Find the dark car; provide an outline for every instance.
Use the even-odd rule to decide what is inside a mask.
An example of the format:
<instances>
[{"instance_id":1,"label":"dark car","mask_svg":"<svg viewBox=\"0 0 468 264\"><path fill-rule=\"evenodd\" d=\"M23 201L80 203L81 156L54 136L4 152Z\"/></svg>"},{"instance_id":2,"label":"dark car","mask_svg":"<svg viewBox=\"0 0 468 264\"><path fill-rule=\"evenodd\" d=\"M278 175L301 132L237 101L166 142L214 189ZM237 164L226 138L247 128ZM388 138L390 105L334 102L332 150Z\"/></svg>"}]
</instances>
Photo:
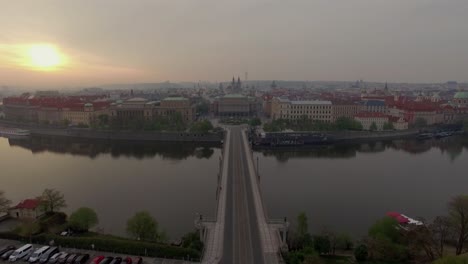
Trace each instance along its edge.
<instances>
[{"instance_id":1,"label":"dark car","mask_svg":"<svg viewBox=\"0 0 468 264\"><path fill-rule=\"evenodd\" d=\"M110 263L113 259L113 257L106 257L99 263L102 264L110 264Z\"/></svg>"},{"instance_id":2,"label":"dark car","mask_svg":"<svg viewBox=\"0 0 468 264\"><path fill-rule=\"evenodd\" d=\"M122 258L121 257L117 257L113 259L110 263L111 264L121 264L122 260Z\"/></svg>"},{"instance_id":3,"label":"dark car","mask_svg":"<svg viewBox=\"0 0 468 264\"><path fill-rule=\"evenodd\" d=\"M14 249L10 249L12 250L7 251L2 254L0 258L3 260L5 260L5 261L9 259L10 255L16 250Z\"/></svg>"},{"instance_id":4,"label":"dark car","mask_svg":"<svg viewBox=\"0 0 468 264\"><path fill-rule=\"evenodd\" d=\"M90 255L88 254L81 254L83 255L79 255L75 260L74 263L77 264L82 264L86 263L89 259Z\"/></svg>"},{"instance_id":5,"label":"dark car","mask_svg":"<svg viewBox=\"0 0 468 264\"><path fill-rule=\"evenodd\" d=\"M127 258L123 259L122 264L132 264L132 259L129 257L125 257Z\"/></svg>"},{"instance_id":6,"label":"dark car","mask_svg":"<svg viewBox=\"0 0 468 264\"><path fill-rule=\"evenodd\" d=\"M57 261L57 263L61 264L65 264L66 261L69 255L68 253L64 252L60 255L60 256Z\"/></svg>"},{"instance_id":7,"label":"dark car","mask_svg":"<svg viewBox=\"0 0 468 264\"><path fill-rule=\"evenodd\" d=\"M57 254L52 255L48 261L49 264L53 264L57 263L57 262L61 255L65 254L67 253L61 252L59 253L55 253Z\"/></svg>"},{"instance_id":8,"label":"dark car","mask_svg":"<svg viewBox=\"0 0 468 264\"><path fill-rule=\"evenodd\" d=\"M11 250L15 250L17 248L14 246L10 245L8 246L2 247L0 250L0 256L7 252Z\"/></svg>"},{"instance_id":9,"label":"dark car","mask_svg":"<svg viewBox=\"0 0 468 264\"><path fill-rule=\"evenodd\" d=\"M44 263L48 262L48 261L51 257L57 253L58 253L58 247L50 247L47 251L43 253L39 260L39 263Z\"/></svg>"},{"instance_id":10,"label":"dark car","mask_svg":"<svg viewBox=\"0 0 468 264\"><path fill-rule=\"evenodd\" d=\"M90 263L91 264L100 264L105 257L103 256L97 256L95 257L94 257Z\"/></svg>"},{"instance_id":11,"label":"dark car","mask_svg":"<svg viewBox=\"0 0 468 264\"><path fill-rule=\"evenodd\" d=\"M32 255L33 255L36 249L32 248L31 249L28 254L27 254L22 258L20 259L27 262L28 262L28 261L31 256Z\"/></svg>"},{"instance_id":12,"label":"dark car","mask_svg":"<svg viewBox=\"0 0 468 264\"><path fill-rule=\"evenodd\" d=\"M70 264L74 263L75 259L80 255L75 253L74 254L70 254L67 259L66 258L65 264Z\"/></svg>"},{"instance_id":13,"label":"dark car","mask_svg":"<svg viewBox=\"0 0 468 264\"><path fill-rule=\"evenodd\" d=\"M133 263L136 264L142 264L143 260L141 257L137 257Z\"/></svg>"}]
</instances>

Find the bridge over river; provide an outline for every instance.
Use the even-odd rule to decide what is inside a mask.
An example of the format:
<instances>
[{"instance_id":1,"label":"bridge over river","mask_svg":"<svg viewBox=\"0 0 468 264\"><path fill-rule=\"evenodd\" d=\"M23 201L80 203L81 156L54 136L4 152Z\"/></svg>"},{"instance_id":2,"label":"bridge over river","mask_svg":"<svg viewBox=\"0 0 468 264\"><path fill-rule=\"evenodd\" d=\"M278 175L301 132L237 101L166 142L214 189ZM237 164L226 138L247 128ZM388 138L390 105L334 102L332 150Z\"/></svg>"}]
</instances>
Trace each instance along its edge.
<instances>
[{"instance_id":1,"label":"bridge over river","mask_svg":"<svg viewBox=\"0 0 468 264\"><path fill-rule=\"evenodd\" d=\"M283 263L280 255L281 247L285 247L285 239L288 226L287 222L283 220L269 221L262 199L259 183L260 179L255 167L252 154L245 131L241 126L233 126L227 128L226 138L224 144L223 156L220 160L220 173L218 177L217 206L216 218L211 220L200 217L196 219L196 225L200 230L201 236L205 243L205 248L202 263L219 264L217 263L235 264L239 263L246 264L254 263L259 264L266 263L270 264Z\"/></svg>"}]
</instances>

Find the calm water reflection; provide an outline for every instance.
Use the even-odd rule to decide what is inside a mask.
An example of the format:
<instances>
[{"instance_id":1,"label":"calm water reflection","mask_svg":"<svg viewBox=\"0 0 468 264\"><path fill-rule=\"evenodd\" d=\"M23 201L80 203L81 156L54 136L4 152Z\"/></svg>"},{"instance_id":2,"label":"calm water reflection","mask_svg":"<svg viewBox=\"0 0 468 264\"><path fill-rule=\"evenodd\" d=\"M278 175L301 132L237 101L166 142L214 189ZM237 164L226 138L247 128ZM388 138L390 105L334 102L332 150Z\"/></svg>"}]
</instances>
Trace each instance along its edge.
<instances>
[{"instance_id":1,"label":"calm water reflection","mask_svg":"<svg viewBox=\"0 0 468 264\"><path fill-rule=\"evenodd\" d=\"M326 226L337 231L347 232L358 237L367 233L368 227L377 219L383 216L389 211L398 211L415 217L419 215L428 219L446 212L446 204L450 197L457 194L468 194L468 138L452 137L439 140L419 141L395 141L366 144L353 144L294 150L266 150L254 152L259 159L264 199L271 217L282 217L295 218L300 211L308 213L311 230L318 232Z\"/></svg>"},{"instance_id":2,"label":"calm water reflection","mask_svg":"<svg viewBox=\"0 0 468 264\"><path fill-rule=\"evenodd\" d=\"M68 204L66 211L70 212L81 206L87 206L96 209L100 220L99 229L106 233L125 235L126 220L138 210L149 210L157 219L162 229L166 230L170 237L176 238L194 228L193 220L197 212L212 216L215 208L216 175L218 171L219 147L188 144L115 143L96 141L59 140L55 138L34 137L26 140L16 140L0 138L0 187L14 203L26 198L38 196L44 188L56 188L64 193Z\"/></svg>"}]
</instances>

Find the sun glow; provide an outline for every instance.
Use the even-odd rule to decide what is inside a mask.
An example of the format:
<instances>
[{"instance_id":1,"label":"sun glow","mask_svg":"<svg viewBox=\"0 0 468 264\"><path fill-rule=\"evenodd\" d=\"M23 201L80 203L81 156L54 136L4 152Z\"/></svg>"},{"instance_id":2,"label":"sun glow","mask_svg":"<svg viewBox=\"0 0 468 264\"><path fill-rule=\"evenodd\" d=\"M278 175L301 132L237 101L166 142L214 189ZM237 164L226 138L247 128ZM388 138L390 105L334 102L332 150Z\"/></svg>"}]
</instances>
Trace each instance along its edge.
<instances>
[{"instance_id":1,"label":"sun glow","mask_svg":"<svg viewBox=\"0 0 468 264\"><path fill-rule=\"evenodd\" d=\"M26 64L34 69L42 70L47 71L57 70L57 69L65 64L65 58L55 46L48 44L34 44L27 47L26 52L27 63Z\"/></svg>"}]
</instances>

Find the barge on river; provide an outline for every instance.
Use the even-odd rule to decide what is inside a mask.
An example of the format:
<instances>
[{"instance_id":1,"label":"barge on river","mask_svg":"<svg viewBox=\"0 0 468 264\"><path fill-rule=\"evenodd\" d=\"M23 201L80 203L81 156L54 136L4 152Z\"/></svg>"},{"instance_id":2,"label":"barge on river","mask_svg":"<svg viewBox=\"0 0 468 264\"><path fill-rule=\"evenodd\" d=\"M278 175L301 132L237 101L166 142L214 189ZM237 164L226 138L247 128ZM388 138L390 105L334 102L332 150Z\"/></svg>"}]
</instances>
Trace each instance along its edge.
<instances>
[{"instance_id":1,"label":"barge on river","mask_svg":"<svg viewBox=\"0 0 468 264\"><path fill-rule=\"evenodd\" d=\"M251 139L253 145L258 146L272 146L270 147L291 146L313 145L326 144L331 143L331 138L327 134L314 132L261 132L253 134Z\"/></svg>"},{"instance_id":2,"label":"barge on river","mask_svg":"<svg viewBox=\"0 0 468 264\"><path fill-rule=\"evenodd\" d=\"M8 138L25 138L30 136L30 131L28 130L14 128L10 128L0 127L0 136L2 136Z\"/></svg>"}]
</instances>

